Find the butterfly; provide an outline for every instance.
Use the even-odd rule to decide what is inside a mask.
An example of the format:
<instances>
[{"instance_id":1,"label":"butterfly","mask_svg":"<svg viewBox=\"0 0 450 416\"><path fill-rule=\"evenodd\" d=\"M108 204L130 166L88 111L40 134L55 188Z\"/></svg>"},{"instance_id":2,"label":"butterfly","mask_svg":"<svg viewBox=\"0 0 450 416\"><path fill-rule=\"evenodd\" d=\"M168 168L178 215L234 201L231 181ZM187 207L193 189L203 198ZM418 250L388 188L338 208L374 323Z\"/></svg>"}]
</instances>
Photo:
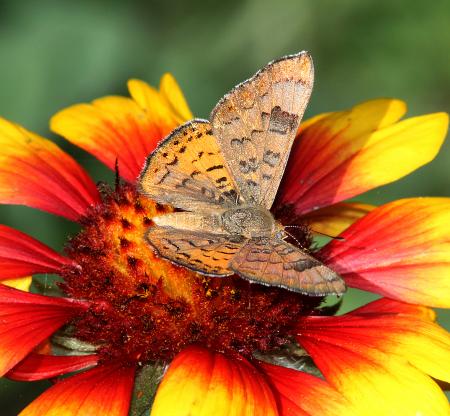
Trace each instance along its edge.
<instances>
[{"instance_id":1,"label":"butterfly","mask_svg":"<svg viewBox=\"0 0 450 416\"><path fill-rule=\"evenodd\" d=\"M313 82L313 62L308 52L301 52L271 62L246 81L238 85L222 98L211 113L210 121L195 119L182 125L166 137L148 157L139 179L139 188L142 193L159 203L173 205L178 211L153 218L154 225L146 233L146 239L159 256L197 272L210 276L226 276L236 274L252 282L285 288L300 293L318 296L343 293L346 285L340 276L305 251L287 242L283 225L276 221L270 211L283 175L290 151L312 90Z\"/></svg>"}]
</instances>

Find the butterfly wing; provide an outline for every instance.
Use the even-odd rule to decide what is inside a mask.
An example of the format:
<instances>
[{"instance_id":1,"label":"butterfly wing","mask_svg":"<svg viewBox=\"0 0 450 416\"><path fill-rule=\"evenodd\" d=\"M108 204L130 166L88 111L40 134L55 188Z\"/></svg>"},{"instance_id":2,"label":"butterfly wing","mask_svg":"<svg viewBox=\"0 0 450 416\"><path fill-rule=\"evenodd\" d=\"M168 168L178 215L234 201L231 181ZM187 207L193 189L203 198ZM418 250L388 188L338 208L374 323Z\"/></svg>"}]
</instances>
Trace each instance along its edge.
<instances>
[{"instance_id":1,"label":"butterfly wing","mask_svg":"<svg viewBox=\"0 0 450 416\"><path fill-rule=\"evenodd\" d=\"M219 143L220 147L243 198L249 203L260 205L270 209L277 192L297 130L310 96L313 83L313 63L308 53L302 52L298 54L285 57L270 63L251 78L236 87L219 102L211 114L211 121L213 132Z\"/></svg>"},{"instance_id":2,"label":"butterfly wing","mask_svg":"<svg viewBox=\"0 0 450 416\"><path fill-rule=\"evenodd\" d=\"M308 254L283 240L263 238L255 238L248 241L244 247L233 257L230 263L230 268L243 277L249 280L266 285L283 287L287 289L309 295L320 296L331 294L341 294L345 292L345 283L336 273Z\"/></svg>"},{"instance_id":3,"label":"butterfly wing","mask_svg":"<svg viewBox=\"0 0 450 416\"><path fill-rule=\"evenodd\" d=\"M146 234L146 238L150 245L154 247L158 255L197 272L208 275L215 276L227 276L235 273L229 268L229 261L243 245L244 241L229 241L229 236L207 233L191 232L183 230L159 227L150 227Z\"/></svg>"},{"instance_id":4,"label":"butterfly wing","mask_svg":"<svg viewBox=\"0 0 450 416\"><path fill-rule=\"evenodd\" d=\"M230 174L216 139L213 135L209 122L202 120L193 120L181 126L164 139L147 159L145 166L139 180L140 191L159 203L168 204L187 211L206 210L214 209L219 206L224 207L236 206L239 197L234 181Z\"/></svg>"}]
</instances>

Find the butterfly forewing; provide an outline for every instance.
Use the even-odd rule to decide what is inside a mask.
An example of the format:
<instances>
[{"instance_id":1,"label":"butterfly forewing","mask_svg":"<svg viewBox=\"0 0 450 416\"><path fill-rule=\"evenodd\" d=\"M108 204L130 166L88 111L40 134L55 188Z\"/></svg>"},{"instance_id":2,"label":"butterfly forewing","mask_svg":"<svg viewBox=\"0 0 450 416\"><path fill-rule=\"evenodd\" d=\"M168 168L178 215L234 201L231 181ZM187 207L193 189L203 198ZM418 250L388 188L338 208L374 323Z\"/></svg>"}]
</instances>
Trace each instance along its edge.
<instances>
[{"instance_id":1,"label":"butterfly forewing","mask_svg":"<svg viewBox=\"0 0 450 416\"><path fill-rule=\"evenodd\" d=\"M297 130L310 96L313 83L313 66L309 53L303 52L298 54L285 57L270 63L249 80L237 86L218 103L211 115L211 123L221 149L242 196L249 203L260 205L270 209L277 192Z\"/></svg>"},{"instance_id":2,"label":"butterfly forewing","mask_svg":"<svg viewBox=\"0 0 450 416\"><path fill-rule=\"evenodd\" d=\"M308 254L294 246L282 240L265 238L255 238L248 241L244 246L233 258L230 263L230 267L238 274L252 281L267 285L283 287L301 293L318 296L333 294L342 294L346 290L344 281L336 273Z\"/></svg>"},{"instance_id":3,"label":"butterfly forewing","mask_svg":"<svg viewBox=\"0 0 450 416\"><path fill-rule=\"evenodd\" d=\"M167 259L201 273L214 276L227 276L235 273L229 268L229 263L235 254L241 247L243 243L229 241L229 236L200 232L195 233L177 229L167 229L160 227L152 227L147 231L146 238L149 243L156 249L158 254Z\"/></svg>"},{"instance_id":4,"label":"butterfly forewing","mask_svg":"<svg viewBox=\"0 0 450 416\"><path fill-rule=\"evenodd\" d=\"M172 205L175 207L190 211L201 209L205 210L236 205L239 198L233 179L230 174L223 156L217 143L217 139L213 136L209 122L202 120L193 120L181 126L164 139L148 158L139 182L141 191L148 196L158 202Z\"/></svg>"}]
</instances>

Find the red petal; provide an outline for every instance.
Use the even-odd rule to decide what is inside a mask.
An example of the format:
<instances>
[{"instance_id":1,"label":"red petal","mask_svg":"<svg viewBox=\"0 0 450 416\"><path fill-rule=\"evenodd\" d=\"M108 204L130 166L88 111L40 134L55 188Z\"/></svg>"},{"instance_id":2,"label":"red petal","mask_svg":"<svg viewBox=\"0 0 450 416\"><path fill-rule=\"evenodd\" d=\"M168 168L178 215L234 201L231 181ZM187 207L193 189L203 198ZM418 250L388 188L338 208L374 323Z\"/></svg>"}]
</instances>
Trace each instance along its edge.
<instances>
[{"instance_id":1,"label":"red petal","mask_svg":"<svg viewBox=\"0 0 450 416\"><path fill-rule=\"evenodd\" d=\"M352 405L336 390L324 381L307 373L265 363L259 363L261 368L270 381L276 391L281 410L281 416L317 416L356 415Z\"/></svg>"},{"instance_id":2,"label":"red petal","mask_svg":"<svg viewBox=\"0 0 450 416\"><path fill-rule=\"evenodd\" d=\"M274 416L278 415L276 404L271 390L265 381L264 376L244 359L237 359L229 358L222 354L197 347L189 347L177 355L171 364L158 389L151 413L152 416L168 415L173 416L200 416L207 415L222 416L235 415Z\"/></svg>"},{"instance_id":3,"label":"red petal","mask_svg":"<svg viewBox=\"0 0 450 416\"><path fill-rule=\"evenodd\" d=\"M0 279L8 279L14 277L21 277L37 273L58 273L63 265L71 264L71 260L60 255L47 246L43 244L31 237L19 231L0 224Z\"/></svg>"},{"instance_id":4,"label":"red petal","mask_svg":"<svg viewBox=\"0 0 450 416\"><path fill-rule=\"evenodd\" d=\"M348 228L342 235L345 241L332 241L317 253L326 264L345 278L347 285L377 293L392 298L408 302L438 307L450 307L450 244L449 240L450 208L450 198L413 198L396 201L377 208Z\"/></svg>"},{"instance_id":5,"label":"red petal","mask_svg":"<svg viewBox=\"0 0 450 416\"><path fill-rule=\"evenodd\" d=\"M88 307L88 303L69 299L43 296L17 290L0 284L0 374L4 374L19 362L40 343L71 318Z\"/></svg>"},{"instance_id":6,"label":"red petal","mask_svg":"<svg viewBox=\"0 0 450 416\"><path fill-rule=\"evenodd\" d=\"M32 381L46 379L56 377L68 373L94 366L98 363L98 359L97 355L71 356L56 356L31 353L23 360L7 373L5 376L13 380L22 381Z\"/></svg>"},{"instance_id":7,"label":"red petal","mask_svg":"<svg viewBox=\"0 0 450 416\"><path fill-rule=\"evenodd\" d=\"M46 391L21 412L19 416L102 416L127 416L130 403L135 371L135 367L122 367L118 365L106 365L97 367L59 382Z\"/></svg>"},{"instance_id":8,"label":"red petal","mask_svg":"<svg viewBox=\"0 0 450 416\"><path fill-rule=\"evenodd\" d=\"M0 143L2 150L0 154L0 203L7 204L20 204L43 210L73 220L77 220L86 213L87 208L93 204L99 202L99 195L95 185L87 174L78 163L55 144L19 126L4 119L0 119Z\"/></svg>"}]
</instances>

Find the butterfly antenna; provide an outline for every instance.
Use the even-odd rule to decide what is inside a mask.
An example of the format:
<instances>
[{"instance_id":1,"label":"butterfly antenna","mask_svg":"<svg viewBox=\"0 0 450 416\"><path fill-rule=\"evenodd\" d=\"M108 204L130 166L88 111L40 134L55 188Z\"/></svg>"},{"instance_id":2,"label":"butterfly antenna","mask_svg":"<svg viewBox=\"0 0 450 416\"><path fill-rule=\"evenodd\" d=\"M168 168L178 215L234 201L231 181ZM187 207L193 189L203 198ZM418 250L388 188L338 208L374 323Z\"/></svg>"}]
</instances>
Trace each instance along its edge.
<instances>
[{"instance_id":1,"label":"butterfly antenna","mask_svg":"<svg viewBox=\"0 0 450 416\"><path fill-rule=\"evenodd\" d=\"M325 236L338 241L345 241L345 238L338 236L334 236L327 234L311 229L312 232L318 234ZM286 228L302 228L302 227L295 225L287 225L283 227Z\"/></svg>"},{"instance_id":2,"label":"butterfly antenna","mask_svg":"<svg viewBox=\"0 0 450 416\"><path fill-rule=\"evenodd\" d=\"M296 239L297 238L285 230L284 231L285 233L296 241L299 246L301 246L300 242Z\"/></svg>"},{"instance_id":3,"label":"butterfly antenna","mask_svg":"<svg viewBox=\"0 0 450 416\"><path fill-rule=\"evenodd\" d=\"M339 236L335 236L329 235L325 233L319 232L315 230L311 229L312 232L320 235L328 237L334 240L341 241L345 241L345 238Z\"/></svg>"}]
</instances>

